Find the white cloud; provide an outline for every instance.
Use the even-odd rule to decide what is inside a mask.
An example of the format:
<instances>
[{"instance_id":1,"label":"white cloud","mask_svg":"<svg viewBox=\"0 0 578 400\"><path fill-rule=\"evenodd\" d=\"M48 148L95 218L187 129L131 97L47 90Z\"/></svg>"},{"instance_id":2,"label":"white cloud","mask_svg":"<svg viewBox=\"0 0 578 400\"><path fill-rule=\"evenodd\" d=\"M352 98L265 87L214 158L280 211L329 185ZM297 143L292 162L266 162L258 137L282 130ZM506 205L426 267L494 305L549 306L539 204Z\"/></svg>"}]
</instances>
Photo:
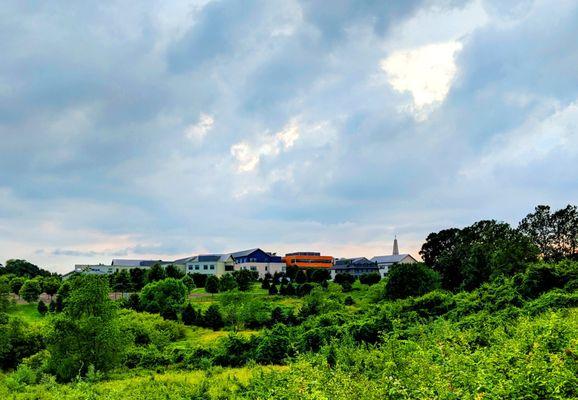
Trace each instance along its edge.
<instances>
[{"instance_id":1,"label":"white cloud","mask_svg":"<svg viewBox=\"0 0 578 400\"><path fill-rule=\"evenodd\" d=\"M193 142L198 144L202 142L207 134L212 128L214 124L214 118L210 115L201 112L198 122L189 126L185 130L185 136Z\"/></svg>"},{"instance_id":2,"label":"white cloud","mask_svg":"<svg viewBox=\"0 0 578 400\"><path fill-rule=\"evenodd\" d=\"M427 116L427 112L434 106L442 102L446 98L457 70L456 64L454 59L455 55L462 47L461 43L456 41L432 44L414 49L398 51L381 61L381 67L387 74L390 85L398 92L410 92L413 99L413 110L417 120L424 120Z\"/></svg>"},{"instance_id":3,"label":"white cloud","mask_svg":"<svg viewBox=\"0 0 578 400\"><path fill-rule=\"evenodd\" d=\"M231 154L237 162L237 172L248 172L252 171L257 167L262 156L277 156L282 151L286 151L293 147L295 143L300 137L300 126L296 119L292 119L281 131L272 136L265 134L259 139L257 144L251 145L246 142L241 142L233 145L230 150Z\"/></svg>"}]
</instances>

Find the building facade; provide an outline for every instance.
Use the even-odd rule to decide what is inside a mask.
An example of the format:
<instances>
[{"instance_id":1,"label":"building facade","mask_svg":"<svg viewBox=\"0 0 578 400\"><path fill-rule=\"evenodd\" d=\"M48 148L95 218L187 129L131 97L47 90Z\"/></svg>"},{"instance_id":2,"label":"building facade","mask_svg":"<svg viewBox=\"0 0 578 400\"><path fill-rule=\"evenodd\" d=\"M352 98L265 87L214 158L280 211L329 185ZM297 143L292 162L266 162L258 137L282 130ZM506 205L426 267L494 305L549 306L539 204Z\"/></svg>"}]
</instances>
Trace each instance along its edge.
<instances>
[{"instance_id":1,"label":"building facade","mask_svg":"<svg viewBox=\"0 0 578 400\"><path fill-rule=\"evenodd\" d=\"M295 252L293 253L289 253L285 255L282 260L285 262L286 266L296 266L302 268L326 268L328 269L332 267L335 259L331 256L323 256L317 252Z\"/></svg>"},{"instance_id":2,"label":"building facade","mask_svg":"<svg viewBox=\"0 0 578 400\"><path fill-rule=\"evenodd\" d=\"M334 266L331 269L331 276L333 280L337 274L348 274L358 276L365 274L374 273L379 273L379 268L376 262L371 261L364 257L360 257L356 258L347 258L339 259L335 260Z\"/></svg>"},{"instance_id":3,"label":"building facade","mask_svg":"<svg viewBox=\"0 0 578 400\"><path fill-rule=\"evenodd\" d=\"M191 257L184 259L174 261L183 267L185 272L189 274L195 273L220 276L228 272L233 272L235 263L234 260L230 254L205 254Z\"/></svg>"},{"instance_id":4,"label":"building facade","mask_svg":"<svg viewBox=\"0 0 578 400\"><path fill-rule=\"evenodd\" d=\"M286 270L286 265L280 256L277 256L273 253L268 253L258 248L250 249L229 254L233 259L235 264L234 267L235 270L249 270L258 272L259 278L263 278L268 273L272 275L276 273L284 273Z\"/></svg>"}]
</instances>

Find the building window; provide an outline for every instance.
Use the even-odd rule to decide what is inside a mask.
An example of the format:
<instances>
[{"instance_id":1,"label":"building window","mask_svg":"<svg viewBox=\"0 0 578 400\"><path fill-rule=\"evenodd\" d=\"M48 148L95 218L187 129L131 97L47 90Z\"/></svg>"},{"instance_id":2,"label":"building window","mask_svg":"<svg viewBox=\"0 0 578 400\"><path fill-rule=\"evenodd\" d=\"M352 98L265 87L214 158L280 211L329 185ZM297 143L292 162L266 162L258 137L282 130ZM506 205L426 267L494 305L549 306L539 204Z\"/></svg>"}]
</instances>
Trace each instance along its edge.
<instances>
[{"instance_id":1,"label":"building window","mask_svg":"<svg viewBox=\"0 0 578 400\"><path fill-rule=\"evenodd\" d=\"M268 271L268 266L265 266L265 271Z\"/></svg>"},{"instance_id":2,"label":"building window","mask_svg":"<svg viewBox=\"0 0 578 400\"><path fill-rule=\"evenodd\" d=\"M206 270L208 269L208 265L203 265L203 269Z\"/></svg>"},{"instance_id":3,"label":"building window","mask_svg":"<svg viewBox=\"0 0 578 400\"><path fill-rule=\"evenodd\" d=\"M210 269L213 270L214 270L214 265L210 265Z\"/></svg>"},{"instance_id":4,"label":"building window","mask_svg":"<svg viewBox=\"0 0 578 400\"><path fill-rule=\"evenodd\" d=\"M195 265L195 270L199 270L200 268L200 266L199 265Z\"/></svg>"},{"instance_id":5,"label":"building window","mask_svg":"<svg viewBox=\"0 0 578 400\"><path fill-rule=\"evenodd\" d=\"M256 271L257 269L257 267L255 266L251 266L250 269L252 271Z\"/></svg>"}]
</instances>

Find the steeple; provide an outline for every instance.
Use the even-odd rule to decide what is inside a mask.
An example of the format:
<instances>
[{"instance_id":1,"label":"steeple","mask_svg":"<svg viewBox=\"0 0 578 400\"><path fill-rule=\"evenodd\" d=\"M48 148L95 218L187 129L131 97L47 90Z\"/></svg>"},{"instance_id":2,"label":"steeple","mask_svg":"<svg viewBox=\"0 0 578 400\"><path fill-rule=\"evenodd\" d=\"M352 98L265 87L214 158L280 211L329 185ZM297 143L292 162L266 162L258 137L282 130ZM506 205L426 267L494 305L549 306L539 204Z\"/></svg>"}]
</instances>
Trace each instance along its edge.
<instances>
[{"instance_id":1,"label":"steeple","mask_svg":"<svg viewBox=\"0 0 578 400\"><path fill-rule=\"evenodd\" d=\"M395 235L393 246L393 255L399 255L399 251L397 238Z\"/></svg>"}]
</instances>

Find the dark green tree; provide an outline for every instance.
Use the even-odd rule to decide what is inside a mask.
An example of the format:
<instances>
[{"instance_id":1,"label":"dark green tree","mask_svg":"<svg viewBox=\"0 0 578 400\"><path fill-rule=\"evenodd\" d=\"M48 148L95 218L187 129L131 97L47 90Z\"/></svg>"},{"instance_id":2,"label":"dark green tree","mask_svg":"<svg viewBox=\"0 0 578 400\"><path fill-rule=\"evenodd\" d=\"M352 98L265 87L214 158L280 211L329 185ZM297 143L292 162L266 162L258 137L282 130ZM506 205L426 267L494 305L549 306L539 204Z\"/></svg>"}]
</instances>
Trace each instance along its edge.
<instances>
[{"instance_id":1,"label":"dark green tree","mask_svg":"<svg viewBox=\"0 0 578 400\"><path fill-rule=\"evenodd\" d=\"M258 274L256 271L244 270L240 270L232 272L234 277L237 282L238 288L241 291L247 291L251 289L252 283L258 279Z\"/></svg>"},{"instance_id":2,"label":"dark green tree","mask_svg":"<svg viewBox=\"0 0 578 400\"><path fill-rule=\"evenodd\" d=\"M196 313L194 309L190 303L186 303L188 304L184 307L181 315L183 324L188 326L193 325L197 322L197 317Z\"/></svg>"},{"instance_id":3,"label":"dark green tree","mask_svg":"<svg viewBox=\"0 0 578 400\"><path fill-rule=\"evenodd\" d=\"M123 294L131 290L132 284L129 273L124 269L114 275L114 281L113 285L114 291L123 293Z\"/></svg>"},{"instance_id":4,"label":"dark green tree","mask_svg":"<svg viewBox=\"0 0 578 400\"><path fill-rule=\"evenodd\" d=\"M420 296L436 289L440 287L440 278L438 273L423 263L414 263L410 264L396 264L391 267L388 273L388 278L385 287L386 296L391 299L405 298L411 296Z\"/></svg>"},{"instance_id":5,"label":"dark green tree","mask_svg":"<svg viewBox=\"0 0 578 400\"><path fill-rule=\"evenodd\" d=\"M166 276L171 278L180 279L185 275L184 272L179 269L179 268L172 264L171 264L167 266L165 270Z\"/></svg>"},{"instance_id":6,"label":"dark green tree","mask_svg":"<svg viewBox=\"0 0 578 400\"><path fill-rule=\"evenodd\" d=\"M370 286L377 283L381 280L381 277L379 273L370 273L366 274L362 274L359 278L360 283L369 285Z\"/></svg>"},{"instance_id":7,"label":"dark green tree","mask_svg":"<svg viewBox=\"0 0 578 400\"><path fill-rule=\"evenodd\" d=\"M144 269L138 268L131 268L129 274L130 274L130 278L132 289L132 291L138 292L139 291L143 288L146 283L146 273Z\"/></svg>"},{"instance_id":8,"label":"dark green tree","mask_svg":"<svg viewBox=\"0 0 578 400\"><path fill-rule=\"evenodd\" d=\"M43 316L48 312L48 308L44 302L45 301L40 300L38 303L37 308L38 312Z\"/></svg>"},{"instance_id":9,"label":"dark green tree","mask_svg":"<svg viewBox=\"0 0 578 400\"><path fill-rule=\"evenodd\" d=\"M37 266L25 260L15 259L10 260L6 261L5 267L0 269L0 274L14 274L14 275L31 279L37 276L48 276L52 275L48 271L41 269Z\"/></svg>"},{"instance_id":10,"label":"dark green tree","mask_svg":"<svg viewBox=\"0 0 578 400\"><path fill-rule=\"evenodd\" d=\"M206 283L205 284L205 291L208 293L215 294L213 293L218 293L219 289L219 280L216 276L212 275L210 275L207 279Z\"/></svg>"},{"instance_id":11,"label":"dark green tree","mask_svg":"<svg viewBox=\"0 0 578 400\"><path fill-rule=\"evenodd\" d=\"M219 280L219 292L224 292L233 290L237 288L237 282L235 279L231 274L227 273L222 276Z\"/></svg>"},{"instance_id":12,"label":"dark green tree","mask_svg":"<svg viewBox=\"0 0 578 400\"><path fill-rule=\"evenodd\" d=\"M138 293L131 293L128 299L128 307L136 311L142 311L142 307L140 301L140 297Z\"/></svg>"},{"instance_id":13,"label":"dark green tree","mask_svg":"<svg viewBox=\"0 0 578 400\"><path fill-rule=\"evenodd\" d=\"M270 288L270 280L266 278L264 278L261 285L261 288L267 290Z\"/></svg>"},{"instance_id":14,"label":"dark green tree","mask_svg":"<svg viewBox=\"0 0 578 400\"><path fill-rule=\"evenodd\" d=\"M298 284L303 284L307 282L307 277L304 271L305 270L299 269L297 273L295 278L295 282Z\"/></svg>"},{"instance_id":15,"label":"dark green tree","mask_svg":"<svg viewBox=\"0 0 578 400\"><path fill-rule=\"evenodd\" d=\"M269 295L276 295L278 294L278 290L275 284L272 284L269 289L268 291Z\"/></svg>"},{"instance_id":16,"label":"dark green tree","mask_svg":"<svg viewBox=\"0 0 578 400\"><path fill-rule=\"evenodd\" d=\"M220 330L224 325L223 319L220 310L218 306L213 304L208 307L203 317L203 325L214 330Z\"/></svg>"},{"instance_id":17,"label":"dark green tree","mask_svg":"<svg viewBox=\"0 0 578 400\"><path fill-rule=\"evenodd\" d=\"M53 299L52 299L49 304L49 312L52 313L56 312L57 306L56 301Z\"/></svg>"},{"instance_id":18,"label":"dark green tree","mask_svg":"<svg viewBox=\"0 0 578 400\"><path fill-rule=\"evenodd\" d=\"M156 263L148 270L147 275L147 283L149 283L162 280L166 278L165 270L162 268L160 264Z\"/></svg>"}]
</instances>

